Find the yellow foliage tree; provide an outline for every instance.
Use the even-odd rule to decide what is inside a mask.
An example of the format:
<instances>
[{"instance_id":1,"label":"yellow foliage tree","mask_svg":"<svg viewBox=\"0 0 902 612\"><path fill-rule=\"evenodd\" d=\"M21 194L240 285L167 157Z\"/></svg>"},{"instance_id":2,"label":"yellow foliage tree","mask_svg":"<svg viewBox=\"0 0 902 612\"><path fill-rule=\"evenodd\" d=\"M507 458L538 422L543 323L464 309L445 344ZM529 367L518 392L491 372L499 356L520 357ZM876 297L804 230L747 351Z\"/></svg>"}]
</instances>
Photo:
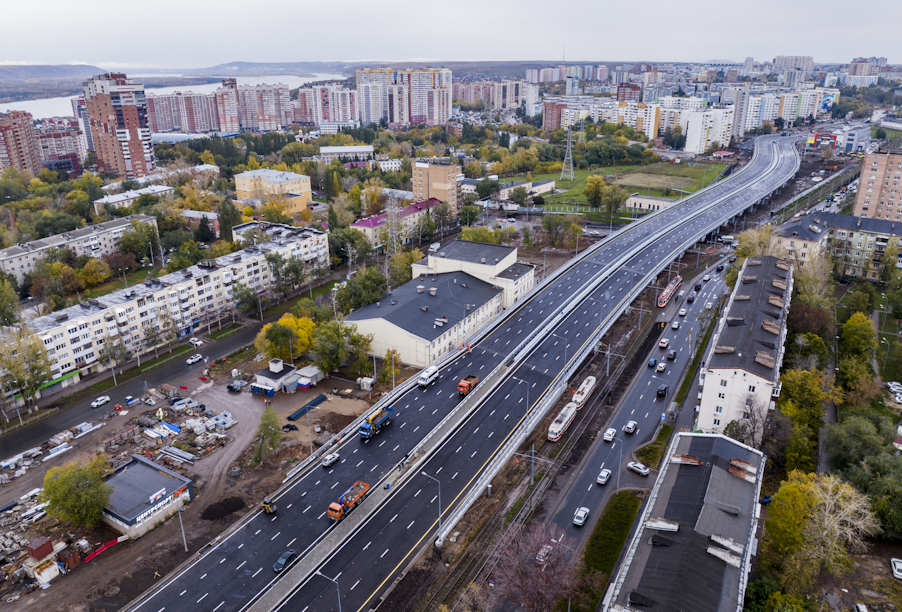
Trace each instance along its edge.
<instances>
[{"instance_id":1,"label":"yellow foliage tree","mask_svg":"<svg viewBox=\"0 0 902 612\"><path fill-rule=\"evenodd\" d=\"M91 258L85 265L82 270L83 278L86 285L92 287L101 283L111 276L111 271L107 262L101 259Z\"/></svg>"}]
</instances>

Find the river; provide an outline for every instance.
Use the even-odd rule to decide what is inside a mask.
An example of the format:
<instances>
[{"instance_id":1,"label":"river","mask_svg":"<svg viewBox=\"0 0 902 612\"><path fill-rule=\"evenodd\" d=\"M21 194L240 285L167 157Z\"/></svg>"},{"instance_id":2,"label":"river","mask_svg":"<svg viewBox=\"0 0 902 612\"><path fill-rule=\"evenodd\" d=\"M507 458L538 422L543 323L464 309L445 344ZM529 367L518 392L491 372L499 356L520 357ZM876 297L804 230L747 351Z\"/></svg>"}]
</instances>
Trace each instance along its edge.
<instances>
[{"instance_id":1,"label":"river","mask_svg":"<svg viewBox=\"0 0 902 612\"><path fill-rule=\"evenodd\" d=\"M68 97L59 97L0 104L0 112L6 112L12 110L23 110L31 113L34 119L40 119L58 116L72 116L71 100L73 96ZM312 77L301 77L290 75L284 75L264 77L237 77L238 85L274 84L278 83L285 84L292 88L296 88L311 82L334 79L344 79L343 75L327 74L317 74ZM211 93L221 86L218 82L188 87L174 87L148 88L147 91L157 94L166 94L181 91L192 91L196 93ZM133 78L150 77L174 77L182 75L157 74L138 74Z\"/></svg>"}]
</instances>

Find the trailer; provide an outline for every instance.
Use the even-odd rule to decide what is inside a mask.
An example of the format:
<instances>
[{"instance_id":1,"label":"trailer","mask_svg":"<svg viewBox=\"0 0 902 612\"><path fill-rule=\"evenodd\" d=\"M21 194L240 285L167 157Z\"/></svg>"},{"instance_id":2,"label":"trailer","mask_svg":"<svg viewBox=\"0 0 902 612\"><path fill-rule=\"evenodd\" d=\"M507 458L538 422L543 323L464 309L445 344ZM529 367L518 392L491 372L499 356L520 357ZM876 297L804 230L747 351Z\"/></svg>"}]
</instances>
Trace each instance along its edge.
<instances>
[{"instance_id":1,"label":"trailer","mask_svg":"<svg viewBox=\"0 0 902 612\"><path fill-rule=\"evenodd\" d=\"M327 512L330 518L336 522L340 521L365 499L371 485L362 481L356 481L353 486L346 491L339 497L337 502L332 502L329 507Z\"/></svg>"},{"instance_id":2,"label":"trailer","mask_svg":"<svg viewBox=\"0 0 902 612\"><path fill-rule=\"evenodd\" d=\"M360 425L359 432L360 437L365 441L367 441L380 431L382 427L390 424L390 419L393 412L393 408L383 408L378 410L366 418L364 422Z\"/></svg>"}]
</instances>

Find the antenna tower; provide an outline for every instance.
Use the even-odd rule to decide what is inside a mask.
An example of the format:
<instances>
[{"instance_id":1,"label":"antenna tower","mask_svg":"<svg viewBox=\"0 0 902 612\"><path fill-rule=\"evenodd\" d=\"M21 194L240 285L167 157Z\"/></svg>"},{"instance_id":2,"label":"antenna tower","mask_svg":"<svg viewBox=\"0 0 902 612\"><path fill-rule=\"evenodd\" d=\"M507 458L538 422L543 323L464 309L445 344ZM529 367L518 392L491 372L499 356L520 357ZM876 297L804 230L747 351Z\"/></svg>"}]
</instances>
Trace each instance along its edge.
<instances>
[{"instance_id":1,"label":"antenna tower","mask_svg":"<svg viewBox=\"0 0 902 612\"><path fill-rule=\"evenodd\" d=\"M568 127L567 138L567 148L564 162L563 163L561 175L560 179L561 181L565 180L574 181L574 172L572 156L572 129Z\"/></svg>"},{"instance_id":2,"label":"antenna tower","mask_svg":"<svg viewBox=\"0 0 902 612\"><path fill-rule=\"evenodd\" d=\"M384 240L386 261L390 260L392 255L402 250L402 234L401 211L397 198L391 197L388 201L386 208L386 217L385 236Z\"/></svg>"}]
</instances>

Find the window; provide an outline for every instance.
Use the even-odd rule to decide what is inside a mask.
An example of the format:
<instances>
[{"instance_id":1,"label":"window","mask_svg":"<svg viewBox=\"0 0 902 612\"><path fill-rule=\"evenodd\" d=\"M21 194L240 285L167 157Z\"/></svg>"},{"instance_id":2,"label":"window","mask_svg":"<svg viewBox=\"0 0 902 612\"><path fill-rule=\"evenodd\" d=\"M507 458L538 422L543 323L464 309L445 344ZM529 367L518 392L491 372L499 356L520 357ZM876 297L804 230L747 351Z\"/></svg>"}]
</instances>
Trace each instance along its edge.
<instances>
[{"instance_id":1,"label":"window","mask_svg":"<svg viewBox=\"0 0 902 612\"><path fill-rule=\"evenodd\" d=\"M723 393L718 393L718 398L721 399L725 399L725 394Z\"/></svg>"},{"instance_id":2,"label":"window","mask_svg":"<svg viewBox=\"0 0 902 612\"><path fill-rule=\"evenodd\" d=\"M713 422L714 425L716 426L720 426L720 419L714 419Z\"/></svg>"},{"instance_id":3,"label":"window","mask_svg":"<svg viewBox=\"0 0 902 612\"><path fill-rule=\"evenodd\" d=\"M755 386L749 386L749 393L754 393L755 391Z\"/></svg>"},{"instance_id":4,"label":"window","mask_svg":"<svg viewBox=\"0 0 902 612\"><path fill-rule=\"evenodd\" d=\"M722 414L723 412L723 407L721 406L717 406L715 410L716 413L718 414Z\"/></svg>"},{"instance_id":5,"label":"window","mask_svg":"<svg viewBox=\"0 0 902 612\"><path fill-rule=\"evenodd\" d=\"M720 386L722 387L726 387L727 385L727 381L725 380L721 380L720 382Z\"/></svg>"}]
</instances>

